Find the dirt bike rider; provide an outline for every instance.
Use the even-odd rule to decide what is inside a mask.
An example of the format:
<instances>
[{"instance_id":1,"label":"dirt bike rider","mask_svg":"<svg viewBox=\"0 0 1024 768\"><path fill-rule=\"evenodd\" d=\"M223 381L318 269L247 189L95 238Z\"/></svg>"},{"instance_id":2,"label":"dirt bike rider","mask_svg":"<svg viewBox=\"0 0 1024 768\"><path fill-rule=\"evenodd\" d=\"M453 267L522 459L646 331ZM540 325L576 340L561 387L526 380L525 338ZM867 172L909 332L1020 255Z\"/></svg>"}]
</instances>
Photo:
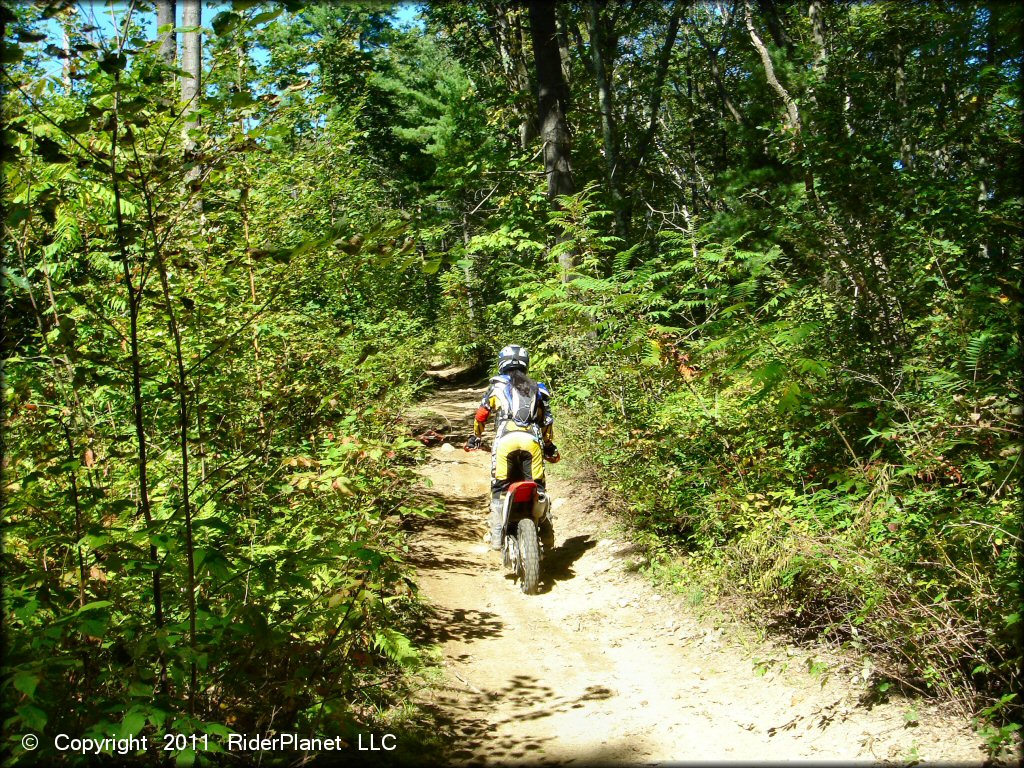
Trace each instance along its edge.
<instances>
[{"instance_id":1,"label":"dirt bike rider","mask_svg":"<svg viewBox=\"0 0 1024 768\"><path fill-rule=\"evenodd\" d=\"M516 480L532 478L542 489L545 485L544 460L554 463L561 458L553 440L553 419L549 404L551 393L545 384L536 382L528 376L529 353L520 345L510 345L502 349L498 358L498 375L494 376L475 414L474 434L467 443L467 449L481 448L484 429L490 413L496 410L496 430L492 450L490 519L490 545L493 550L500 550L503 518L503 492ZM554 534L550 518L545 518L540 525L540 536L546 551L554 547Z\"/></svg>"}]
</instances>

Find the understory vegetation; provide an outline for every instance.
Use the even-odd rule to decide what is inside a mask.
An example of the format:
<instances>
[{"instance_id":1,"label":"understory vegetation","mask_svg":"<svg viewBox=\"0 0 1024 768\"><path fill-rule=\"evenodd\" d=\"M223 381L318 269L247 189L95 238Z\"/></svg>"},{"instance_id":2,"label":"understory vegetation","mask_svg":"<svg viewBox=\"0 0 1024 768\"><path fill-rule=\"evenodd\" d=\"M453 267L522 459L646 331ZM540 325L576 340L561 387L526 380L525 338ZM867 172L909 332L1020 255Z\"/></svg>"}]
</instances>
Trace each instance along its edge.
<instances>
[{"instance_id":1,"label":"understory vegetation","mask_svg":"<svg viewBox=\"0 0 1024 768\"><path fill-rule=\"evenodd\" d=\"M403 410L418 392L428 328L417 302L425 281L419 267L379 269L381 261L408 262L406 223L346 149L357 133L352 112L323 98L319 116L286 93L270 105L237 88L238 82L263 82L239 53L281 15L281 8L236 21L235 37L213 37L203 105L189 114L167 92L177 70L143 36L140 11L117 14L111 37L97 41L96 22L78 13L25 5L16 9L22 58L7 76L5 192L4 589L6 733L65 733L95 738L153 733L209 734L289 730L353 738L405 697L406 677L419 660L406 635L413 589L402 562L402 519L427 513L409 495L422 446L399 427ZM32 45L48 12L63 20L71 41L69 90ZM190 763L196 743L190 742L177 759Z\"/></svg>"},{"instance_id":2,"label":"understory vegetation","mask_svg":"<svg viewBox=\"0 0 1024 768\"><path fill-rule=\"evenodd\" d=\"M3 584L5 743L17 763L20 733L308 732L347 737L402 713L424 652L410 640L417 599L403 556L405 521L434 514L413 493L422 448L403 420L432 362L489 362L504 343L523 343L577 427L563 451L589 456L597 478L618 493L655 574L716 597L739 598L760 624L841 644L874 660L876 694L898 689L955 701L974 716L994 751L1013 741L1021 719L1021 230L1021 9L1010 3L510 2L495 0L393 7L380 3L177 2L102 5L59 2L3 5Z\"/></svg>"}]
</instances>

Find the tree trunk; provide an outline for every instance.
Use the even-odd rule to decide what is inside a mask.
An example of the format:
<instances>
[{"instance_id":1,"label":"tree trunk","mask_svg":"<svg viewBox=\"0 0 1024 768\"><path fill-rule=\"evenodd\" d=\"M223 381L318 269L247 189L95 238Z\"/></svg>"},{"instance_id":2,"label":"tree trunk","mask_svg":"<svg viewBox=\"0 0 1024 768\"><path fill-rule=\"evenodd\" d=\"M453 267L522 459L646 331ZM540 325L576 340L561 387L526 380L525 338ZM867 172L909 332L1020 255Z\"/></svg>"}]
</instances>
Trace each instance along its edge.
<instances>
[{"instance_id":1,"label":"tree trunk","mask_svg":"<svg viewBox=\"0 0 1024 768\"><path fill-rule=\"evenodd\" d=\"M815 47L814 65L816 68L824 65L827 59L828 54L826 33L822 7L819 0L811 0L808 7L808 17L811 23L812 35L815 41Z\"/></svg>"},{"instance_id":2,"label":"tree trunk","mask_svg":"<svg viewBox=\"0 0 1024 768\"><path fill-rule=\"evenodd\" d=\"M72 71L73 61L69 26L70 22L70 18L66 18L61 25L62 33L62 48L65 55L63 62L62 73L62 78L66 96L71 96L73 88ZM68 15L74 12L73 9L69 9Z\"/></svg>"},{"instance_id":3,"label":"tree trunk","mask_svg":"<svg viewBox=\"0 0 1024 768\"><path fill-rule=\"evenodd\" d=\"M803 148L802 125L797 104L777 77L772 61L767 48L759 36L753 23L750 5L750 0L744 0L744 12L745 24L751 40L761 59L768 83L784 104L786 112L786 125L793 134L792 145L794 152L798 157L803 155ZM804 186L810 200L815 200L814 175L809 165L804 171Z\"/></svg>"},{"instance_id":4,"label":"tree trunk","mask_svg":"<svg viewBox=\"0 0 1024 768\"><path fill-rule=\"evenodd\" d=\"M462 220L463 238L464 246L466 249L466 257L463 268L469 318L472 325L476 325L476 317L473 297L472 274L472 268L473 258L468 249L470 240L468 216L464 214Z\"/></svg>"},{"instance_id":5,"label":"tree trunk","mask_svg":"<svg viewBox=\"0 0 1024 768\"><path fill-rule=\"evenodd\" d=\"M515 24L517 43L516 69L519 86L519 92L524 95L529 93L531 97L527 102L532 102L532 91L530 77L526 63L526 53L528 46L527 30L522 21L523 14L521 9L515 16ZM523 111L520 124L520 147L525 150L539 134L539 127L536 114L531 105Z\"/></svg>"},{"instance_id":6,"label":"tree trunk","mask_svg":"<svg viewBox=\"0 0 1024 768\"><path fill-rule=\"evenodd\" d=\"M895 97L900 110L899 119L900 153L900 161L903 170L909 171L913 169L913 140L912 131L908 130L909 116L906 87L906 53L902 43L896 43Z\"/></svg>"},{"instance_id":7,"label":"tree trunk","mask_svg":"<svg viewBox=\"0 0 1024 768\"><path fill-rule=\"evenodd\" d=\"M157 26L158 30L167 26L173 27L170 31L162 35L158 34L160 41L160 55L168 66L174 66L177 53L177 35L173 30L176 18L176 0L156 0Z\"/></svg>"},{"instance_id":8,"label":"tree trunk","mask_svg":"<svg viewBox=\"0 0 1024 768\"><path fill-rule=\"evenodd\" d=\"M812 34L815 44L813 67L814 77L810 91L810 100L816 114L820 109L817 96L818 87L826 80L828 72L827 68L828 58L827 41L823 13L819 0L811 0L808 7L808 16L811 26Z\"/></svg>"},{"instance_id":9,"label":"tree trunk","mask_svg":"<svg viewBox=\"0 0 1024 768\"><path fill-rule=\"evenodd\" d=\"M627 236L628 222L624 214L623 197L619 181L620 170L618 144L614 122L613 99L611 84L611 75L606 57L606 52L613 52L616 45L605 37L603 19L597 0L591 0L588 6L588 16L590 43L591 65L597 86L598 104L601 121L606 180L615 216L616 234L622 237Z\"/></svg>"},{"instance_id":10,"label":"tree trunk","mask_svg":"<svg viewBox=\"0 0 1024 768\"><path fill-rule=\"evenodd\" d=\"M566 4L562 3L555 3L556 7L556 35L558 42L563 79L566 84L567 90L571 88L571 58L569 48L568 34L567 30L568 26L568 21L566 17Z\"/></svg>"},{"instance_id":11,"label":"tree trunk","mask_svg":"<svg viewBox=\"0 0 1024 768\"><path fill-rule=\"evenodd\" d=\"M181 101L185 107L186 125L190 126L195 124L191 115L198 110L198 103L201 90L201 75L202 45L201 34L198 28L201 24L201 7L200 0L182 0L183 5L182 18L182 26L192 30L182 33L182 67L189 75L181 78Z\"/></svg>"},{"instance_id":12,"label":"tree trunk","mask_svg":"<svg viewBox=\"0 0 1024 768\"><path fill-rule=\"evenodd\" d=\"M166 314L169 332L174 344L174 356L177 374L179 437L179 448L181 463L181 493L185 532L187 605L189 625L189 645L194 655L196 648L197 614L196 591L195 550L193 532L193 512L190 499L190 459L188 447L188 429L189 421L187 380L181 336L174 309L174 298L171 293L166 264L156 238L155 222L153 228L155 256L162 290L166 306ZM190 662L189 715L195 715L195 705L198 694L198 671L195 656ZM155 218L151 208L149 214L151 223Z\"/></svg>"},{"instance_id":13,"label":"tree trunk","mask_svg":"<svg viewBox=\"0 0 1024 768\"><path fill-rule=\"evenodd\" d=\"M139 488L138 508L146 524L147 533L152 531L153 519L150 498L148 492L148 476L147 443L144 424L144 402L141 385L142 373L138 319L143 292L142 277L138 288L134 287L126 234L127 230L123 218L119 180L116 162L118 151L118 96L115 92L110 157L111 155L110 173L114 199L115 232L119 255L122 262L124 284L127 292L130 333L130 362L132 373L132 401L138 454ZM156 545L150 542L149 555L152 566L153 597L155 622L158 629L163 627L163 615L161 567ZM166 675L166 668L161 651L161 683ZM119 70L115 75L115 82L119 84Z\"/></svg>"},{"instance_id":14,"label":"tree trunk","mask_svg":"<svg viewBox=\"0 0 1024 768\"><path fill-rule=\"evenodd\" d=\"M685 3L681 0L675 0L667 27L666 34L659 56L654 82L651 89L648 126L643 136L637 145L637 151L631 159L631 164L633 168L640 166L652 144L658 121L662 98L662 89L669 67L672 49L674 45Z\"/></svg>"},{"instance_id":15,"label":"tree trunk","mask_svg":"<svg viewBox=\"0 0 1024 768\"><path fill-rule=\"evenodd\" d=\"M563 74L561 57L557 36L557 29L554 4L546 0L531 0L529 4L530 25L537 79L538 99L538 119L543 145L543 152L547 182L547 197L554 203L558 196L573 194L576 190L572 174L570 140L567 118L569 107L569 93ZM571 254L565 253L560 256L560 262L566 279L574 266L575 257Z\"/></svg>"},{"instance_id":16,"label":"tree trunk","mask_svg":"<svg viewBox=\"0 0 1024 768\"><path fill-rule=\"evenodd\" d=\"M998 196L1002 191L996 183L995 167L998 163L996 158L985 149L978 153L979 182L978 209L980 217L984 215L986 210L998 207ZM999 59L998 52L999 40L998 31L1000 27L1002 9L996 3L990 7L985 32L985 60L989 67L995 68ZM1000 254L1003 250L996 240L983 239L979 249L984 263L988 263L991 254ZM996 233L991 228L985 227L986 238ZM991 95L985 95L982 99L985 104L990 100ZM982 144L987 147L992 145Z\"/></svg>"},{"instance_id":17,"label":"tree trunk","mask_svg":"<svg viewBox=\"0 0 1024 768\"><path fill-rule=\"evenodd\" d=\"M533 110L528 69L525 60L525 38L521 19L523 9L499 2L493 11L494 24L491 30L491 37L498 51L502 72L509 86L516 95L515 110L519 120L520 147L525 150L537 135L536 117Z\"/></svg>"},{"instance_id":18,"label":"tree trunk","mask_svg":"<svg viewBox=\"0 0 1024 768\"><path fill-rule=\"evenodd\" d=\"M183 33L181 63L182 69L189 74L181 78L181 99L183 106L183 133L184 147L187 157L195 157L196 143L190 134L199 126L198 111L202 90L202 45L201 34L198 29L201 24L201 7L200 0L182 0L182 26L193 30ZM198 164L186 173L186 194L195 193L192 209L201 212L202 203L197 188L200 176Z\"/></svg>"},{"instance_id":19,"label":"tree trunk","mask_svg":"<svg viewBox=\"0 0 1024 768\"><path fill-rule=\"evenodd\" d=\"M708 55L711 75L724 112L726 111L739 126L744 124L743 117L728 94L718 61L718 50L722 45L712 47L695 23L693 29L701 46Z\"/></svg>"},{"instance_id":20,"label":"tree trunk","mask_svg":"<svg viewBox=\"0 0 1024 768\"><path fill-rule=\"evenodd\" d=\"M793 43L787 34L779 18L777 6L775 0L758 0L758 4L765 19L774 44L780 49L786 51L787 54L791 53L793 48Z\"/></svg>"},{"instance_id":21,"label":"tree trunk","mask_svg":"<svg viewBox=\"0 0 1024 768\"><path fill-rule=\"evenodd\" d=\"M749 0L745 4L745 23L751 40L761 59L768 83L784 104L786 112L786 124L795 135L799 136L801 129L801 123L798 110L795 102L778 78L767 48L758 34L753 24Z\"/></svg>"}]
</instances>

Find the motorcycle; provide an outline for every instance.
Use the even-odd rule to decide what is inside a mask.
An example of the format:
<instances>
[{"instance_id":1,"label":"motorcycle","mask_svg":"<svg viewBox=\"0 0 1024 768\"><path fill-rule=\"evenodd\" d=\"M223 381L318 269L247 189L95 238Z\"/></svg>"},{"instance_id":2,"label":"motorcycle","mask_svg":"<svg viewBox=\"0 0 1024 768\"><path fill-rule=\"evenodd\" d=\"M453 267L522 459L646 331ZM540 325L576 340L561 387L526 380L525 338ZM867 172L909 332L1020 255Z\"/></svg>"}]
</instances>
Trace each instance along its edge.
<instances>
[{"instance_id":1,"label":"motorcycle","mask_svg":"<svg viewBox=\"0 0 1024 768\"><path fill-rule=\"evenodd\" d=\"M512 573L522 592L528 595L535 595L539 589L541 563L546 553L554 549L554 533L550 509L550 499L544 489L531 479L513 481L503 495L501 541L502 562L504 568ZM470 448L466 446L465 451L481 450L483 448Z\"/></svg>"},{"instance_id":2,"label":"motorcycle","mask_svg":"<svg viewBox=\"0 0 1024 768\"><path fill-rule=\"evenodd\" d=\"M503 502L502 551L503 566L511 572L525 594L532 595L537 593L540 577L540 564L545 553L554 548L554 532L549 514L550 500L545 491L532 480L523 480L512 483L505 493Z\"/></svg>"}]
</instances>

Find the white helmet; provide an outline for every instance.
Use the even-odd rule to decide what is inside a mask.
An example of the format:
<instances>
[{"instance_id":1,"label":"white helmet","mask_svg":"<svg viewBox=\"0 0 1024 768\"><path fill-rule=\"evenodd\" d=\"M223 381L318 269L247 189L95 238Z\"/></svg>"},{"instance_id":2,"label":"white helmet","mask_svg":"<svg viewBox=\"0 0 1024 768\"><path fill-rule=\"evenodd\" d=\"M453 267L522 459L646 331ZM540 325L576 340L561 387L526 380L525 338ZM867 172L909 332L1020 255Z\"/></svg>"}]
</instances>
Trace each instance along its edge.
<instances>
[{"instance_id":1,"label":"white helmet","mask_svg":"<svg viewBox=\"0 0 1024 768\"><path fill-rule=\"evenodd\" d=\"M499 354L498 363L498 373L506 373L511 370L518 369L524 373L528 373L529 363L529 354L526 349L518 345L509 345L502 349Z\"/></svg>"}]
</instances>

